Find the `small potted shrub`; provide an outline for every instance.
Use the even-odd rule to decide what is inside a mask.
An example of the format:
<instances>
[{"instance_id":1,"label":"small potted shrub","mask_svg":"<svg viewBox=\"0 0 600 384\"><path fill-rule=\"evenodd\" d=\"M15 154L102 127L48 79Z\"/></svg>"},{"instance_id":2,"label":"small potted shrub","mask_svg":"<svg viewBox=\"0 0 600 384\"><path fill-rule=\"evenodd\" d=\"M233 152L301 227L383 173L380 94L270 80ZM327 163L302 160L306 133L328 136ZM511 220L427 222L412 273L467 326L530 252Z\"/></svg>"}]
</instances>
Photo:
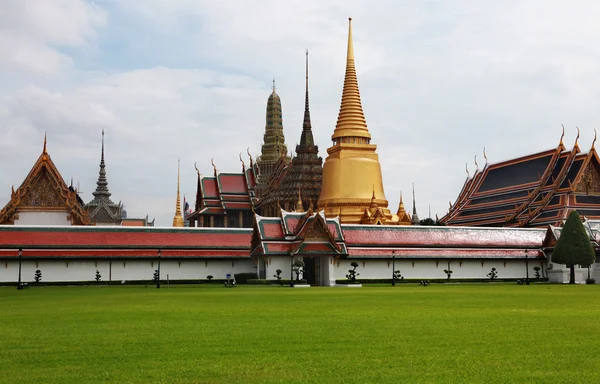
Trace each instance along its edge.
<instances>
[{"instance_id":1,"label":"small potted shrub","mask_svg":"<svg viewBox=\"0 0 600 384\"><path fill-rule=\"evenodd\" d=\"M42 273L40 269L37 269L35 272L34 276L34 280L36 284L39 284L41 282L42 278Z\"/></svg>"},{"instance_id":2,"label":"small potted shrub","mask_svg":"<svg viewBox=\"0 0 600 384\"><path fill-rule=\"evenodd\" d=\"M353 268L349 270L348 271L348 275L347 273L346 278L351 282L349 283L354 283L356 282L356 278L359 274L360 275L357 271L356 273L356 268L360 265L356 262L354 260L351 264L351 265Z\"/></svg>"},{"instance_id":3,"label":"small potted shrub","mask_svg":"<svg viewBox=\"0 0 600 384\"><path fill-rule=\"evenodd\" d=\"M498 275L496 268L492 268L490 272L490 273L486 274L488 275L486 276L490 278L490 280L494 280L497 279Z\"/></svg>"}]
</instances>

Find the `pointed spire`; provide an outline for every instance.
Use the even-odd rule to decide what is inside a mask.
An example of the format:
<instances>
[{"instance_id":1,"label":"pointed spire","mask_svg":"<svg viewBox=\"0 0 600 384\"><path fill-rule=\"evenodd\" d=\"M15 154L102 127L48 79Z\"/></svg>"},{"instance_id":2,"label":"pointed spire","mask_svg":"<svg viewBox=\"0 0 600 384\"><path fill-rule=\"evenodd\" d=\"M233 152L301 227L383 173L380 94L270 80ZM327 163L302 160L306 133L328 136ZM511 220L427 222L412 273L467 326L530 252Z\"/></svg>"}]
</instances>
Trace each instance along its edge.
<instances>
[{"instance_id":1,"label":"pointed spire","mask_svg":"<svg viewBox=\"0 0 600 384\"><path fill-rule=\"evenodd\" d=\"M173 227L184 227L184 220L182 216L181 208L180 191L180 161L178 158L178 169L177 186L176 207L175 215L173 221Z\"/></svg>"},{"instance_id":2,"label":"pointed spire","mask_svg":"<svg viewBox=\"0 0 600 384\"><path fill-rule=\"evenodd\" d=\"M565 133L565 129L563 124L561 124L562 128L562 133L560 138L560 142L559 145L563 145L563 140Z\"/></svg>"},{"instance_id":3,"label":"pointed spire","mask_svg":"<svg viewBox=\"0 0 600 384\"><path fill-rule=\"evenodd\" d=\"M273 77L272 84L272 90L274 94L276 90L275 82L275 80Z\"/></svg>"},{"instance_id":4,"label":"pointed spire","mask_svg":"<svg viewBox=\"0 0 600 384\"><path fill-rule=\"evenodd\" d=\"M47 153L47 132L45 132L43 147L43 153Z\"/></svg>"},{"instance_id":5,"label":"pointed spire","mask_svg":"<svg viewBox=\"0 0 600 384\"><path fill-rule=\"evenodd\" d=\"M578 140L580 136L580 131L579 127L575 127L577 128L577 136L575 142L574 147L578 147Z\"/></svg>"},{"instance_id":6,"label":"pointed spire","mask_svg":"<svg viewBox=\"0 0 600 384\"><path fill-rule=\"evenodd\" d=\"M349 19L348 46L345 78L340 109L336 126L332 139L334 140L341 137L363 137L370 140L371 136L368 130L361 102L356 72L353 46L351 17Z\"/></svg>"},{"instance_id":7,"label":"pointed spire","mask_svg":"<svg viewBox=\"0 0 600 384\"><path fill-rule=\"evenodd\" d=\"M374 209L378 208L378 206L376 202L375 188L373 184L373 189L371 201L370 206L370 208Z\"/></svg>"},{"instance_id":8,"label":"pointed spire","mask_svg":"<svg viewBox=\"0 0 600 384\"><path fill-rule=\"evenodd\" d=\"M593 151L595 148L595 144L597 137L597 132L595 128L594 131L594 137L591 148Z\"/></svg>"},{"instance_id":9,"label":"pointed spire","mask_svg":"<svg viewBox=\"0 0 600 384\"><path fill-rule=\"evenodd\" d=\"M314 138L313 138L309 106L309 89L308 54L308 49L306 52L306 66L305 101L305 105L303 125L303 129L300 142L300 147L304 148L307 146L312 146L314 143Z\"/></svg>"},{"instance_id":10,"label":"pointed spire","mask_svg":"<svg viewBox=\"0 0 600 384\"><path fill-rule=\"evenodd\" d=\"M108 189L108 184L106 174L106 169L104 154L104 138L105 134L103 129L102 131L101 152L100 168L99 171L99 176L97 182L97 186L96 190L92 193L94 197L94 201L101 201L103 200L110 204L114 204L110 199L111 194Z\"/></svg>"},{"instance_id":11,"label":"pointed spire","mask_svg":"<svg viewBox=\"0 0 600 384\"><path fill-rule=\"evenodd\" d=\"M413 211L411 223L413 225L419 225L420 223L419 217L418 217L416 208L415 191L414 186L414 182L413 184Z\"/></svg>"},{"instance_id":12,"label":"pointed spire","mask_svg":"<svg viewBox=\"0 0 600 384\"><path fill-rule=\"evenodd\" d=\"M296 207L295 208L296 212L302 212L304 211L301 194L301 190L299 186L298 189L298 199L296 203Z\"/></svg>"}]
</instances>

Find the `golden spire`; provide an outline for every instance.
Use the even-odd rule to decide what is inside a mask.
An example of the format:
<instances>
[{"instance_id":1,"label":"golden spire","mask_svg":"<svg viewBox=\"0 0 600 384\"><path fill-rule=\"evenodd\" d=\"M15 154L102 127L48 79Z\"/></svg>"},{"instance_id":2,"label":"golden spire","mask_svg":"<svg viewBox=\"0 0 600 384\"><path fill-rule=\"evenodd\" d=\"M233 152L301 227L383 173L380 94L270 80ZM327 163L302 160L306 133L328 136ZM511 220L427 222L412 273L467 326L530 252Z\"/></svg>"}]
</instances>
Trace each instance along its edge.
<instances>
[{"instance_id":1,"label":"golden spire","mask_svg":"<svg viewBox=\"0 0 600 384\"><path fill-rule=\"evenodd\" d=\"M180 161L178 158L178 168L177 189L176 206L176 210L175 215L173 221L173 227L184 227L184 220L182 216L181 210L180 193Z\"/></svg>"},{"instance_id":2,"label":"golden spire","mask_svg":"<svg viewBox=\"0 0 600 384\"><path fill-rule=\"evenodd\" d=\"M580 129L577 127L576 126L577 130L577 136L575 142L574 147L578 147L578 140L580 136Z\"/></svg>"},{"instance_id":3,"label":"golden spire","mask_svg":"<svg viewBox=\"0 0 600 384\"><path fill-rule=\"evenodd\" d=\"M299 186L298 189L298 199L296 203L296 212L304 212L303 203L302 204L301 190Z\"/></svg>"},{"instance_id":4,"label":"golden spire","mask_svg":"<svg viewBox=\"0 0 600 384\"><path fill-rule=\"evenodd\" d=\"M43 153L47 153L47 132L45 132L43 148Z\"/></svg>"},{"instance_id":5,"label":"golden spire","mask_svg":"<svg viewBox=\"0 0 600 384\"><path fill-rule=\"evenodd\" d=\"M595 148L595 144L597 137L597 132L595 128L594 131L594 137L591 148L593 151Z\"/></svg>"},{"instance_id":6,"label":"golden spire","mask_svg":"<svg viewBox=\"0 0 600 384\"><path fill-rule=\"evenodd\" d=\"M356 72L353 47L351 18L349 18L349 26L348 41L346 69L341 104L335 130L332 136L332 140L342 137L364 137L370 140L371 136L368 130L361 102Z\"/></svg>"}]
</instances>

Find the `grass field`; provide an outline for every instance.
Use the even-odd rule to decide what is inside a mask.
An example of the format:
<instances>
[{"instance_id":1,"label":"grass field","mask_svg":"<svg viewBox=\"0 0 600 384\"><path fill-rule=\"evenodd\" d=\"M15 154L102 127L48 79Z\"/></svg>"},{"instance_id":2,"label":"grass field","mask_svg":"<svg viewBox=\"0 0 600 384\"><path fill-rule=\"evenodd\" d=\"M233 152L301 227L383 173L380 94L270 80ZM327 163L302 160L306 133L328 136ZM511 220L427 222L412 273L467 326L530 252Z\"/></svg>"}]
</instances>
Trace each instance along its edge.
<instances>
[{"instance_id":1,"label":"grass field","mask_svg":"<svg viewBox=\"0 0 600 384\"><path fill-rule=\"evenodd\" d=\"M97 382L170 383L320 383L513 382L600 383L600 286L461 284L422 286L293 289L276 287L242 287L227 289L215 286L173 286L159 290L149 287L34 287L21 291L11 287L0 287L0 382L73 383Z\"/></svg>"}]
</instances>

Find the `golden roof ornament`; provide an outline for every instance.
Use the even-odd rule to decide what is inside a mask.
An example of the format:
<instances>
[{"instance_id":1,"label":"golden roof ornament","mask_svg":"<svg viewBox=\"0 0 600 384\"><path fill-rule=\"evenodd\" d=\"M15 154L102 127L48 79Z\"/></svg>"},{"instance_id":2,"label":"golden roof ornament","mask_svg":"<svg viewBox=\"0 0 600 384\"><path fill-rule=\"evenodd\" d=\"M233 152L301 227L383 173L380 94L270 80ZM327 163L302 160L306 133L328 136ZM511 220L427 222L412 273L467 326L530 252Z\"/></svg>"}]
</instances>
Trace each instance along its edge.
<instances>
[{"instance_id":1,"label":"golden roof ornament","mask_svg":"<svg viewBox=\"0 0 600 384\"><path fill-rule=\"evenodd\" d=\"M565 145L563 144L563 140L565 133L565 129L563 124L561 124L562 128L562 133L560 138L560 142L559 145Z\"/></svg>"},{"instance_id":2,"label":"golden roof ornament","mask_svg":"<svg viewBox=\"0 0 600 384\"><path fill-rule=\"evenodd\" d=\"M184 221L181 210L180 189L180 161L178 158L178 169L177 186L176 207L175 215L173 221L173 227L184 227Z\"/></svg>"},{"instance_id":3,"label":"golden roof ornament","mask_svg":"<svg viewBox=\"0 0 600 384\"><path fill-rule=\"evenodd\" d=\"M348 44L346 70L340 108L336 127L332 136L332 140L342 137L363 137L369 139L372 138L367 127L366 121L362 107L356 72L353 46L352 31L352 18L349 18Z\"/></svg>"},{"instance_id":4,"label":"golden roof ornament","mask_svg":"<svg viewBox=\"0 0 600 384\"><path fill-rule=\"evenodd\" d=\"M597 132L595 128L594 131L594 137L591 148L593 151L595 148L595 144L597 137Z\"/></svg>"}]
</instances>

